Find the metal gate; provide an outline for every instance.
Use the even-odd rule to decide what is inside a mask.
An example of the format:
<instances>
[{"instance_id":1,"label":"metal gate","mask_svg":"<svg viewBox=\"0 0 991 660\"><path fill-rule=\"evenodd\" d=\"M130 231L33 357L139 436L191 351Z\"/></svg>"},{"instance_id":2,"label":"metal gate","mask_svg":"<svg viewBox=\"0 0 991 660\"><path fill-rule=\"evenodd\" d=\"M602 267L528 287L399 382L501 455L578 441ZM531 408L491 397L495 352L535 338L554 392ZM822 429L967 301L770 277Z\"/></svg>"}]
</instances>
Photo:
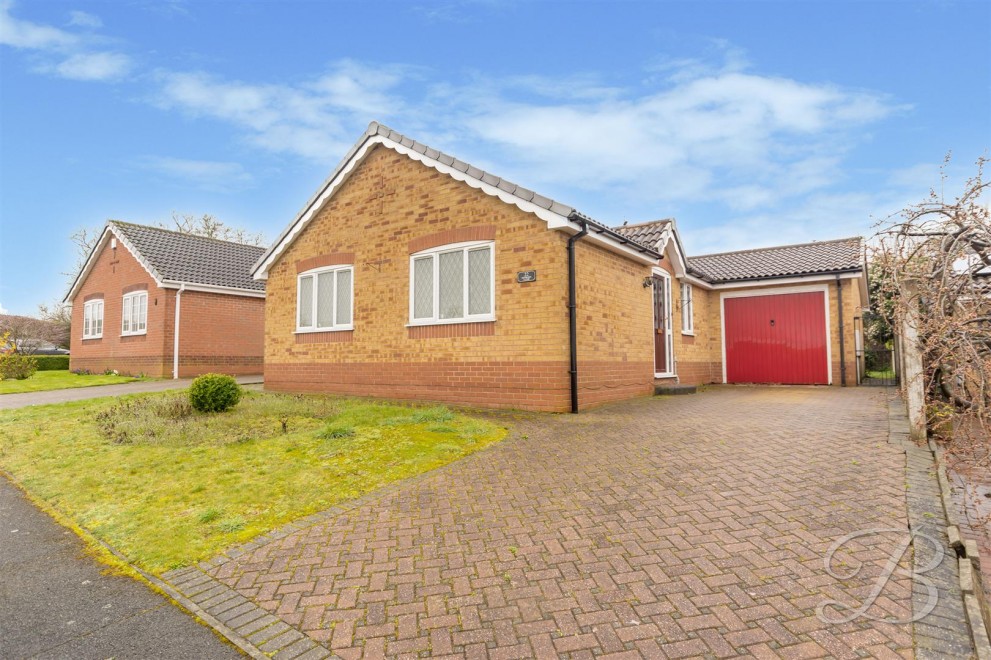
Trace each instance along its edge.
<instances>
[{"instance_id":1,"label":"metal gate","mask_svg":"<svg viewBox=\"0 0 991 660\"><path fill-rule=\"evenodd\" d=\"M857 363L859 374L859 381L861 385L870 386L891 386L899 384L899 376L897 372L894 349L878 348L876 349L862 349L857 351Z\"/></svg>"}]
</instances>

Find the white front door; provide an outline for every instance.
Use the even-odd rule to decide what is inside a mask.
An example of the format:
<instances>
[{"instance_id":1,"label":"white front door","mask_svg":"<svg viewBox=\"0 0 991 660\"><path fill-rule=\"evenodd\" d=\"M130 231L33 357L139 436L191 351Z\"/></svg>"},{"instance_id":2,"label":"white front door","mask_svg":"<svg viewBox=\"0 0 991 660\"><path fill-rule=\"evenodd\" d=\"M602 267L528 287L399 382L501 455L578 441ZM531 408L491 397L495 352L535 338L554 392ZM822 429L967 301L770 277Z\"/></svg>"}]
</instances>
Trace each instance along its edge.
<instances>
[{"instance_id":1,"label":"white front door","mask_svg":"<svg viewBox=\"0 0 991 660\"><path fill-rule=\"evenodd\" d=\"M653 278L654 324L655 377L673 376L673 352L672 339L671 280L669 275L662 271L654 271Z\"/></svg>"}]
</instances>

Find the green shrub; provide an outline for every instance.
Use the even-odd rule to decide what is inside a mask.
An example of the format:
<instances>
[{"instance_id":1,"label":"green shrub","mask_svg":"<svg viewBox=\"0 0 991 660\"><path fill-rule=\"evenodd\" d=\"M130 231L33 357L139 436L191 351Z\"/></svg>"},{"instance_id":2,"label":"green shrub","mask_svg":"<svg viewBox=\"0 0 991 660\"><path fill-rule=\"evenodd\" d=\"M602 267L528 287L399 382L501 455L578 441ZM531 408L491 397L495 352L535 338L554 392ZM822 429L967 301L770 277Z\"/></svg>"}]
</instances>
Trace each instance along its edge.
<instances>
[{"instance_id":1,"label":"green shrub","mask_svg":"<svg viewBox=\"0 0 991 660\"><path fill-rule=\"evenodd\" d=\"M23 380L32 376L38 369L36 361L34 357L12 352L2 352L0 355L0 380L9 379Z\"/></svg>"},{"instance_id":2,"label":"green shrub","mask_svg":"<svg viewBox=\"0 0 991 660\"><path fill-rule=\"evenodd\" d=\"M357 432L353 426L337 423L331 423L317 435L319 438L326 439L337 439L349 437L353 437Z\"/></svg>"},{"instance_id":3,"label":"green shrub","mask_svg":"<svg viewBox=\"0 0 991 660\"><path fill-rule=\"evenodd\" d=\"M436 406L434 407L415 409L412 415L412 420L416 423L445 422L451 421L455 416L453 412L443 406Z\"/></svg>"},{"instance_id":4,"label":"green shrub","mask_svg":"<svg viewBox=\"0 0 991 660\"><path fill-rule=\"evenodd\" d=\"M69 355L38 355L33 356L37 363L37 367L38 371L46 371L69 370Z\"/></svg>"},{"instance_id":5,"label":"green shrub","mask_svg":"<svg viewBox=\"0 0 991 660\"><path fill-rule=\"evenodd\" d=\"M233 407L241 400L242 390L233 377L227 375L211 373L197 377L192 383L189 390L189 400L194 409L203 412L223 412Z\"/></svg>"}]
</instances>

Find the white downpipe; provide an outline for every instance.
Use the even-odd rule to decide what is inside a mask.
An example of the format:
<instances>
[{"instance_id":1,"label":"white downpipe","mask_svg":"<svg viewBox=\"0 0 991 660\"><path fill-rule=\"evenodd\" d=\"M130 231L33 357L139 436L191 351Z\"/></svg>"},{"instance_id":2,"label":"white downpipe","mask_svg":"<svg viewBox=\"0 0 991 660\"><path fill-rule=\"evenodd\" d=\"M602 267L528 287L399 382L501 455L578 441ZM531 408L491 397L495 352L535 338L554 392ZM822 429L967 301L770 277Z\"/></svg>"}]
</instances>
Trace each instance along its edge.
<instances>
[{"instance_id":1,"label":"white downpipe","mask_svg":"<svg viewBox=\"0 0 991 660\"><path fill-rule=\"evenodd\" d=\"M174 330L173 365L173 379L179 379L179 358L180 336L180 321L181 295L185 288L185 283L182 283L176 293L175 302Z\"/></svg>"}]
</instances>

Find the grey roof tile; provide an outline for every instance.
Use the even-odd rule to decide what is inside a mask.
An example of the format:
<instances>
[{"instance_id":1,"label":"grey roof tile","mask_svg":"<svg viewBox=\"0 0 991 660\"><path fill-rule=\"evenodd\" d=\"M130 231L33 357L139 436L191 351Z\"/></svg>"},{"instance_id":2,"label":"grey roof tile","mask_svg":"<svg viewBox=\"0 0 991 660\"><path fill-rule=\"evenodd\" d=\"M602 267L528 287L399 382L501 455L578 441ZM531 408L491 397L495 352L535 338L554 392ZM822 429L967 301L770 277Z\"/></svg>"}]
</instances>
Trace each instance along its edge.
<instances>
[{"instance_id":1,"label":"grey roof tile","mask_svg":"<svg viewBox=\"0 0 991 660\"><path fill-rule=\"evenodd\" d=\"M864 262L862 237L849 238L697 256L687 259L689 271L705 280L714 283L851 271L863 268Z\"/></svg>"},{"instance_id":2,"label":"grey roof tile","mask_svg":"<svg viewBox=\"0 0 991 660\"><path fill-rule=\"evenodd\" d=\"M265 247L247 245L188 234L160 228L111 220L114 229L120 233L162 278L172 281L204 285L235 288L261 292L265 290L264 282L254 280L251 275L253 265L265 251Z\"/></svg>"},{"instance_id":3,"label":"grey roof tile","mask_svg":"<svg viewBox=\"0 0 991 660\"><path fill-rule=\"evenodd\" d=\"M614 228L616 232L630 239L651 247L655 246L665 230L671 225L671 219L661 219L659 220L634 224L626 224Z\"/></svg>"}]
</instances>

